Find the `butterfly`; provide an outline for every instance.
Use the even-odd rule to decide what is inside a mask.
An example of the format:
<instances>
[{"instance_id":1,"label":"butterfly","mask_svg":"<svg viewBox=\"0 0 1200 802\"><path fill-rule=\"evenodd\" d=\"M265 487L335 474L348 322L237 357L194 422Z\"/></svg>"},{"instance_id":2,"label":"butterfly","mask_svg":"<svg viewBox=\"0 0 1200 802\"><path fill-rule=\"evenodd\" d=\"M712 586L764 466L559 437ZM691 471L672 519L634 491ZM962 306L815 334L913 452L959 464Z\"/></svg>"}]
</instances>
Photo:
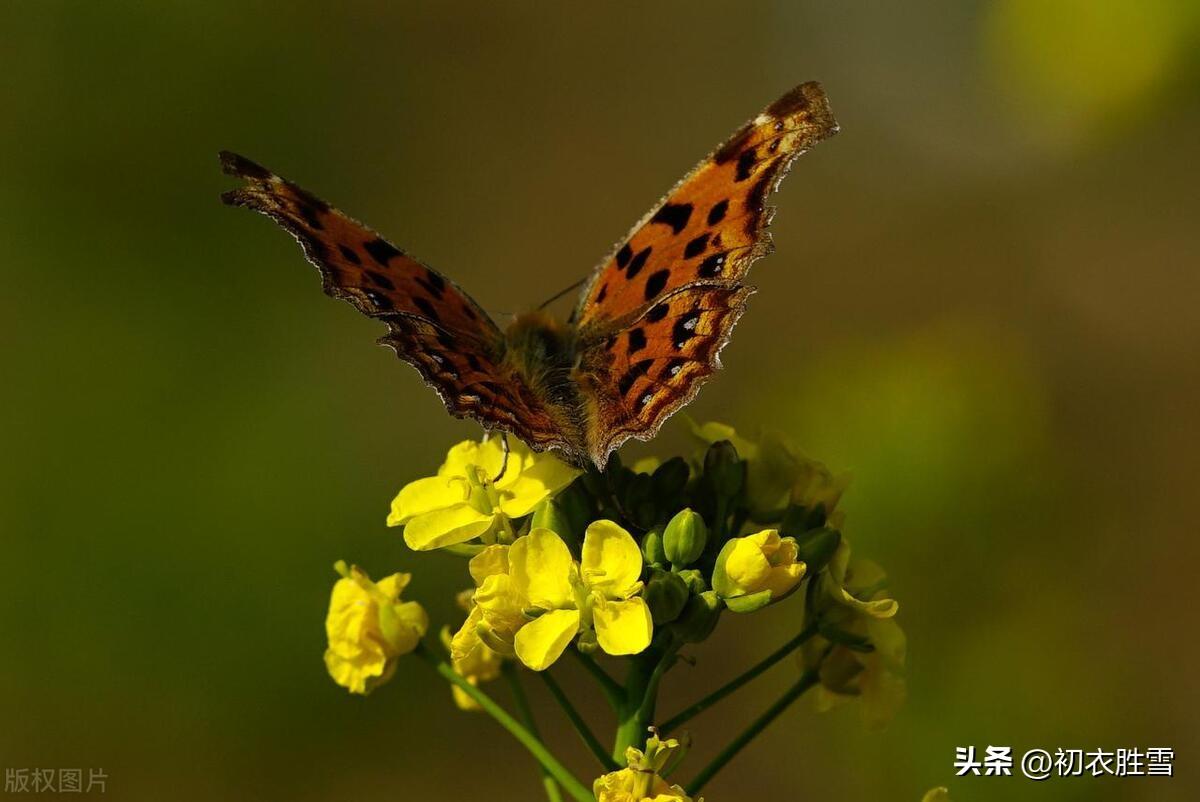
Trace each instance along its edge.
<instances>
[{"instance_id":1,"label":"butterfly","mask_svg":"<svg viewBox=\"0 0 1200 802\"><path fill-rule=\"evenodd\" d=\"M604 469L612 452L630 438L650 440L668 417L692 400L702 385L721 367L719 356L755 288L742 283L752 263L773 250L767 227L775 210L765 204L799 154L839 130L821 86L813 81L792 89L739 129L681 180L586 278L569 321L563 322L540 310L519 315L503 330L459 286L312 194L236 153L220 153L223 170L246 181L244 185L221 196L226 205L244 206L267 215L298 240L308 260L320 270L325 293L388 325L381 341L418 371L455 417L474 419L488 430L512 434L536 450L554 449L576 466Z\"/></svg>"}]
</instances>

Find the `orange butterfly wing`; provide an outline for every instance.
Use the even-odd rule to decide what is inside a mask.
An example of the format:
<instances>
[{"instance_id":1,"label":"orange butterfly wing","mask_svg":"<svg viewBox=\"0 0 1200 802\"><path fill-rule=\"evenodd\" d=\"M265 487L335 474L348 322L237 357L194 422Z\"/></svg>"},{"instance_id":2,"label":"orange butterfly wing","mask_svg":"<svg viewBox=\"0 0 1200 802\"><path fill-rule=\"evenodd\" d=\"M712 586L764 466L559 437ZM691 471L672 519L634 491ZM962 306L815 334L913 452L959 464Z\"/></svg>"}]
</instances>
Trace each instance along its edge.
<instances>
[{"instance_id":1,"label":"orange butterfly wing","mask_svg":"<svg viewBox=\"0 0 1200 802\"><path fill-rule=\"evenodd\" d=\"M581 357L578 379L584 386L588 411L588 449L597 465L603 465L612 451L628 438L650 439L668 416L692 399L706 379L720 367L718 356L751 291L741 283L753 262L770 252L772 246L767 227L775 210L765 204L797 156L838 129L821 85L809 82L793 89L744 126L686 176L635 228L594 273L581 294L573 319L578 326Z\"/></svg>"},{"instance_id":2,"label":"orange butterfly wing","mask_svg":"<svg viewBox=\"0 0 1200 802\"><path fill-rule=\"evenodd\" d=\"M692 400L706 380L721 367L719 355L754 289L730 283L697 283L670 292L624 327L589 345L582 351L578 375L589 424L586 432L588 452L596 465L604 466L611 452L631 436L648 440L671 414Z\"/></svg>"},{"instance_id":3,"label":"orange butterfly wing","mask_svg":"<svg viewBox=\"0 0 1200 802\"><path fill-rule=\"evenodd\" d=\"M393 348L400 358L414 366L454 416L476 419L486 427L509 431L537 449L563 445L558 427L523 378L503 362L503 335L483 309L453 282L399 250L382 237L305 190L241 156L224 151L219 155L224 172L245 179L247 185L221 195L225 204L249 207L270 217L299 241L308 260L320 270L326 294L350 303L363 314L386 322L390 331L379 341Z\"/></svg>"}]
</instances>

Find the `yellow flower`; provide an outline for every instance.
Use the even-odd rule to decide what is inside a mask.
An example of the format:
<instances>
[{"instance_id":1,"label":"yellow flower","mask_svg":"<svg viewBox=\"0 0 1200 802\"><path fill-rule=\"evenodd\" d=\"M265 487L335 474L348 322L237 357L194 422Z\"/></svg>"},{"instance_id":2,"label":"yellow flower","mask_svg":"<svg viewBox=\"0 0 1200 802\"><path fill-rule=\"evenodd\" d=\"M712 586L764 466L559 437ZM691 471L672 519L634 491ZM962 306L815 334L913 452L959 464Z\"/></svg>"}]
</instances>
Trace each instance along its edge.
<instances>
[{"instance_id":1,"label":"yellow flower","mask_svg":"<svg viewBox=\"0 0 1200 802\"><path fill-rule=\"evenodd\" d=\"M609 520L593 522L585 532L581 563L575 563L565 542L550 529L535 529L506 548L497 545L472 558L472 572L480 586L474 597L485 626L481 631L502 644L511 642L514 653L527 666L540 672L554 663L578 633L594 631L599 647L613 656L639 653L649 645L652 634L651 613L641 593L642 554L631 534Z\"/></svg>"},{"instance_id":2,"label":"yellow flower","mask_svg":"<svg viewBox=\"0 0 1200 802\"><path fill-rule=\"evenodd\" d=\"M824 585L827 595L838 604L848 607L862 615L877 619L886 619L895 616L899 608L898 602L885 594L886 574L878 564L864 559L850 560L851 549L849 543L843 536L824 576Z\"/></svg>"},{"instance_id":3,"label":"yellow flower","mask_svg":"<svg viewBox=\"0 0 1200 802\"><path fill-rule=\"evenodd\" d=\"M353 693L366 694L389 679L394 671L396 658L412 651L428 629L428 615L418 602L400 602L399 597L412 575L396 573L375 584L358 566L348 568L341 560L334 567L343 576L334 584L326 624L328 648L325 654L326 667L333 680Z\"/></svg>"},{"instance_id":4,"label":"yellow flower","mask_svg":"<svg viewBox=\"0 0 1200 802\"><path fill-rule=\"evenodd\" d=\"M599 802L693 802L682 787L670 785L660 776L672 759L672 755L680 746L674 738L660 743L656 734L649 739L645 753L631 746L626 751L627 768L605 774L594 782L593 792Z\"/></svg>"},{"instance_id":5,"label":"yellow flower","mask_svg":"<svg viewBox=\"0 0 1200 802\"><path fill-rule=\"evenodd\" d=\"M514 438L509 438L511 449L503 475L494 481L504 463L503 448L498 438L492 438L483 442L465 441L451 448L436 476L417 480L405 486L393 501L387 523L391 526L404 526L405 541L413 550L429 550L462 543L477 538L494 543L496 530L506 529L511 532L510 520L530 514L540 502L565 489L581 472L549 453L535 453Z\"/></svg>"},{"instance_id":6,"label":"yellow flower","mask_svg":"<svg viewBox=\"0 0 1200 802\"><path fill-rule=\"evenodd\" d=\"M902 706L906 696L904 669L906 654L906 637L895 619L899 604L886 595L884 573L878 565L866 560L850 560L850 546L843 538L824 578L824 596L817 599L819 617L827 632L836 629L845 637L858 640L863 648L853 648L845 643L833 643L823 637L814 638L805 644L800 657L806 666L813 666L823 654L816 700L818 710L826 710L856 697L860 699L862 716L869 727L878 728L886 724Z\"/></svg>"},{"instance_id":7,"label":"yellow flower","mask_svg":"<svg viewBox=\"0 0 1200 802\"><path fill-rule=\"evenodd\" d=\"M519 592L509 572L509 556L510 546L496 544L487 547L469 561L469 570L477 586L472 598L478 617L476 632L484 643L495 651L507 656L514 655L514 642L516 634L529 620L525 613L530 605L525 595Z\"/></svg>"},{"instance_id":8,"label":"yellow flower","mask_svg":"<svg viewBox=\"0 0 1200 802\"><path fill-rule=\"evenodd\" d=\"M484 643L479 634L479 630L482 623L482 610L475 605L469 594L464 598L460 597L460 603L468 609L468 617L457 633L451 639L447 629L444 633L444 639L448 642L452 665L455 671L473 685L497 679L501 672L504 656ZM452 688L454 701L460 709L471 711L480 709L477 703L455 684Z\"/></svg>"},{"instance_id":9,"label":"yellow flower","mask_svg":"<svg viewBox=\"0 0 1200 802\"><path fill-rule=\"evenodd\" d=\"M732 599L761 595L762 604L783 598L796 588L805 575L806 564L797 560L798 547L794 538L781 538L776 530L765 530L756 534L729 540L718 555L713 574L713 590L728 603ZM736 611L749 611L739 609L736 604L730 607Z\"/></svg>"}]
</instances>

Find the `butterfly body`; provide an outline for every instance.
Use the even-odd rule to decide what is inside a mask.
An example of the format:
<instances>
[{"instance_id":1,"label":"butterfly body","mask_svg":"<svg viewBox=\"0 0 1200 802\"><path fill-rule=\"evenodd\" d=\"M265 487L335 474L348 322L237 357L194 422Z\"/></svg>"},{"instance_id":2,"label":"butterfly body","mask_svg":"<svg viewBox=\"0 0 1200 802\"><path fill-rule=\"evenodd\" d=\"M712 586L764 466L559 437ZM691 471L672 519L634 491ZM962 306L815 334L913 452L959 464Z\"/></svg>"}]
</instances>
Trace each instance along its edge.
<instances>
[{"instance_id":1,"label":"butterfly body","mask_svg":"<svg viewBox=\"0 0 1200 802\"><path fill-rule=\"evenodd\" d=\"M612 451L628 438L650 439L670 415L686 404L720 366L719 354L754 290L742 281L752 263L772 250L767 228L774 210L765 203L799 153L838 130L820 85L808 82L793 89L745 125L686 176L627 235L586 281L570 320L563 322L541 311L521 314L502 331L478 304L448 278L417 261L369 229L303 189L243 157L223 151L220 158L226 172L246 179L246 185L222 196L227 204L246 206L268 215L299 241L307 257L321 272L325 292L389 326L380 342L391 347L436 390L452 416L477 420L487 428L513 433L535 450L556 449L569 461L604 468Z\"/></svg>"}]
</instances>

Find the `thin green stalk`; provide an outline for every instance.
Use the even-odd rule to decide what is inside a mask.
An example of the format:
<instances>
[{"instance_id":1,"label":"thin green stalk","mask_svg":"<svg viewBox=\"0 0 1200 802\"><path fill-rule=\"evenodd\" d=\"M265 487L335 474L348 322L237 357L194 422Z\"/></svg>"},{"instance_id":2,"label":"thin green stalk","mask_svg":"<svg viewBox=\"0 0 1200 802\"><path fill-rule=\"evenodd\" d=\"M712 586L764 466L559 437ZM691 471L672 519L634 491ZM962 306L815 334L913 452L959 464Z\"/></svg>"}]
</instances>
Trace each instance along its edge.
<instances>
[{"instance_id":1,"label":"thin green stalk","mask_svg":"<svg viewBox=\"0 0 1200 802\"><path fill-rule=\"evenodd\" d=\"M651 674L644 691L638 714L640 720L644 723L643 727L648 728L655 715L659 687L663 676L673 666L675 656L682 644L671 643L666 648Z\"/></svg>"},{"instance_id":2,"label":"thin green stalk","mask_svg":"<svg viewBox=\"0 0 1200 802\"><path fill-rule=\"evenodd\" d=\"M592 792L581 783L563 764L558 761L537 736L532 733L486 694L455 672L451 665L428 649L423 643L413 651L446 680L461 689L513 736L551 775L575 802L595 802Z\"/></svg>"},{"instance_id":3,"label":"thin green stalk","mask_svg":"<svg viewBox=\"0 0 1200 802\"><path fill-rule=\"evenodd\" d=\"M600 686L602 692L612 708L616 710L621 706L624 692L622 686L615 680L589 655L582 652L575 648L568 648L568 652L573 655L596 680Z\"/></svg>"},{"instance_id":4,"label":"thin green stalk","mask_svg":"<svg viewBox=\"0 0 1200 802\"><path fill-rule=\"evenodd\" d=\"M534 737L540 738L540 734L536 726L534 715L522 686L518 672L514 664L510 662L505 662L502 671L509 685L514 703L526 727ZM539 764L539 770L547 798L551 802L562 802L562 795L557 783L545 767Z\"/></svg>"},{"instance_id":5,"label":"thin green stalk","mask_svg":"<svg viewBox=\"0 0 1200 802\"><path fill-rule=\"evenodd\" d=\"M799 680L716 756L688 785L686 790L689 796L694 796L727 764L747 745L768 726L798 698L818 681L818 672L814 670L804 673Z\"/></svg>"},{"instance_id":6,"label":"thin green stalk","mask_svg":"<svg viewBox=\"0 0 1200 802\"><path fill-rule=\"evenodd\" d=\"M657 662L653 654L646 651L632 658L623 694L623 700L618 709L618 726L611 757L620 765L625 766L625 752L629 746L640 746L646 738L647 728L650 722L641 718L640 714L645 702L646 691Z\"/></svg>"},{"instance_id":7,"label":"thin green stalk","mask_svg":"<svg viewBox=\"0 0 1200 802\"><path fill-rule=\"evenodd\" d=\"M571 702L560 686L547 670L538 673L554 697L587 747L598 760L606 772L615 770L619 767L607 752L581 715Z\"/></svg>"},{"instance_id":8,"label":"thin green stalk","mask_svg":"<svg viewBox=\"0 0 1200 802\"><path fill-rule=\"evenodd\" d=\"M805 628L798 634L782 646L745 672L685 709L659 726L660 733L665 736L692 718L720 701L763 673L811 638L818 631L815 623Z\"/></svg>"}]
</instances>

